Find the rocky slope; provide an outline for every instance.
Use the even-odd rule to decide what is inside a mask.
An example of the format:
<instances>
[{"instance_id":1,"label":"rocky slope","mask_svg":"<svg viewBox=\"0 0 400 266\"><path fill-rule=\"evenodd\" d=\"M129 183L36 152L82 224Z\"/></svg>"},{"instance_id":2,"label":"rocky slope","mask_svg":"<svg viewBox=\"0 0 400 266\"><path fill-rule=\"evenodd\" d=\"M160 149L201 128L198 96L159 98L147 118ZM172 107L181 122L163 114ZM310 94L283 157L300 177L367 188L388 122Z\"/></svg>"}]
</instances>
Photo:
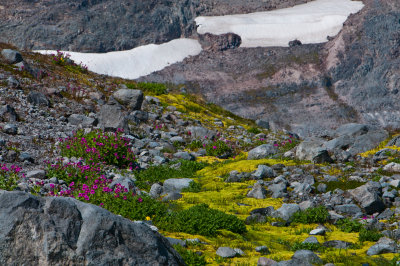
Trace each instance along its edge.
<instances>
[{"instance_id":1,"label":"rocky slope","mask_svg":"<svg viewBox=\"0 0 400 266\"><path fill-rule=\"evenodd\" d=\"M52 1L37 0L33 1L12 0L0 2L0 42L6 42L27 49L35 49L66 50L84 52L104 52L130 49L142 45L153 43L161 43L185 36L193 35L195 27L194 18L200 15L218 15L232 13L242 13L286 7L301 3L308 2L304 0L295 0L285 1L279 0L261 1L241 1L181 0L177 1L165 0L161 1L149 0L141 1L127 0L115 1L105 0L93 1L83 0L68 2L60 0Z\"/></svg>"},{"instance_id":2,"label":"rocky slope","mask_svg":"<svg viewBox=\"0 0 400 266\"><path fill-rule=\"evenodd\" d=\"M151 75L143 80L162 80L185 85L191 91L205 96L210 101L220 105L237 114L254 119L263 118L280 127L288 128L304 136L311 134L323 135L327 133L324 129L334 128L344 122L369 122L385 127L398 128L400 125L397 116L398 103L399 73L397 66L399 62L399 1L373 1L365 0L365 6L358 14L350 16L340 34L325 44L296 46L288 48L270 48L238 49L215 53L205 51L197 57L191 58Z\"/></svg>"},{"instance_id":3,"label":"rocky slope","mask_svg":"<svg viewBox=\"0 0 400 266\"><path fill-rule=\"evenodd\" d=\"M130 265L179 265L183 262L170 245L174 246L187 265L228 265L244 263L255 265L309 265L314 264L343 265L395 265L399 260L398 253L400 202L400 140L399 136L374 125L349 123L329 132L322 138L299 139L294 133L267 130L268 122L246 120L186 93L183 88L158 84L140 83L96 75L60 56L46 56L24 51L10 50L8 45L0 44L1 136L0 189L14 192L0 191L0 261L4 264L11 262L40 264L44 265L109 262ZM120 252L109 252L110 245Z\"/></svg>"}]
</instances>

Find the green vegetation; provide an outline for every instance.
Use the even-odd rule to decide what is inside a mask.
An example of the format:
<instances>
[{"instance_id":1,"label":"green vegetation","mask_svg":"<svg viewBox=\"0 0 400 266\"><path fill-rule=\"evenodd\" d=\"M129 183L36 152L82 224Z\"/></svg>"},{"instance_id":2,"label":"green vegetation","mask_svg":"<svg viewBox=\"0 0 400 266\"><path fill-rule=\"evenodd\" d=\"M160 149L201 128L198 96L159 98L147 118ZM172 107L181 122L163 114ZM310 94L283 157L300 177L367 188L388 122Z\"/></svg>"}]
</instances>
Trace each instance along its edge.
<instances>
[{"instance_id":1,"label":"green vegetation","mask_svg":"<svg viewBox=\"0 0 400 266\"><path fill-rule=\"evenodd\" d=\"M170 178L191 178L196 176L196 172L202 169L208 165L207 163L194 161L179 160L170 163L166 165L152 166L145 170L136 172L135 174L137 182L136 183L137 186L144 189L149 189L152 183L161 182Z\"/></svg>"},{"instance_id":2,"label":"green vegetation","mask_svg":"<svg viewBox=\"0 0 400 266\"><path fill-rule=\"evenodd\" d=\"M375 242L377 241L383 236L379 231L371 229L362 228L359 233L359 241L362 242L367 241L371 241Z\"/></svg>"},{"instance_id":3,"label":"green vegetation","mask_svg":"<svg viewBox=\"0 0 400 266\"><path fill-rule=\"evenodd\" d=\"M291 250L293 251L302 250L311 250L313 251L320 250L324 247L317 243L308 243L296 242L291 246Z\"/></svg>"},{"instance_id":4,"label":"green vegetation","mask_svg":"<svg viewBox=\"0 0 400 266\"><path fill-rule=\"evenodd\" d=\"M167 86L165 84L157 83L152 83L141 82L137 83L126 83L125 85L130 89L136 89L144 91L142 92L149 95L154 95L159 96L157 95L167 94L168 92Z\"/></svg>"},{"instance_id":5,"label":"green vegetation","mask_svg":"<svg viewBox=\"0 0 400 266\"><path fill-rule=\"evenodd\" d=\"M303 224L316 223L325 223L329 216L328 210L327 210L325 206L321 206L314 208L310 208L304 211L300 211L294 214L293 217L292 222L303 223Z\"/></svg>"},{"instance_id":6,"label":"green vegetation","mask_svg":"<svg viewBox=\"0 0 400 266\"><path fill-rule=\"evenodd\" d=\"M249 134L250 133L257 134L261 133L261 130L255 127L250 127L252 128L248 129Z\"/></svg>"},{"instance_id":7,"label":"green vegetation","mask_svg":"<svg viewBox=\"0 0 400 266\"><path fill-rule=\"evenodd\" d=\"M359 222L358 221L347 218L345 218L340 220L339 220L336 225L341 231L349 233L352 232L360 232L360 231L363 227L363 225Z\"/></svg>"},{"instance_id":8,"label":"green vegetation","mask_svg":"<svg viewBox=\"0 0 400 266\"><path fill-rule=\"evenodd\" d=\"M219 230L224 229L232 232L241 234L247 231L246 227L243 221L242 221L233 215L225 214L224 212L209 208L207 204L199 204L184 210L174 213L166 220L164 224L160 225L161 228L168 231L174 231L183 232L191 234L197 234L207 236L216 236Z\"/></svg>"},{"instance_id":9,"label":"green vegetation","mask_svg":"<svg viewBox=\"0 0 400 266\"><path fill-rule=\"evenodd\" d=\"M186 192L197 193L201 191L201 186L202 188L201 184L200 184L196 182L193 181L189 183L189 187L187 188L182 189L182 192Z\"/></svg>"},{"instance_id":10,"label":"green vegetation","mask_svg":"<svg viewBox=\"0 0 400 266\"><path fill-rule=\"evenodd\" d=\"M233 152L232 151L231 147L228 146L226 142L221 140L217 140L206 145L206 152L208 156L216 156L229 155Z\"/></svg>"},{"instance_id":11,"label":"green vegetation","mask_svg":"<svg viewBox=\"0 0 400 266\"><path fill-rule=\"evenodd\" d=\"M202 266L207 264L206 260L204 255L200 255L193 251L185 249L185 248L179 245L174 245L175 250L179 253L185 262L188 266Z\"/></svg>"}]
</instances>

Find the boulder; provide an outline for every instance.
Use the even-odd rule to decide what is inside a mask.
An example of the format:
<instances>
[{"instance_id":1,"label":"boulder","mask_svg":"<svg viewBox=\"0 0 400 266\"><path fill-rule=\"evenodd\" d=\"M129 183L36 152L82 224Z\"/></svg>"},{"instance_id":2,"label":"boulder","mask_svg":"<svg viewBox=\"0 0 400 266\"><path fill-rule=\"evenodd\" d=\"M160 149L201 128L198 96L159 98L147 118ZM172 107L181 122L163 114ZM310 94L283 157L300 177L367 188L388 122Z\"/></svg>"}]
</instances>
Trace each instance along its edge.
<instances>
[{"instance_id":1,"label":"boulder","mask_svg":"<svg viewBox=\"0 0 400 266\"><path fill-rule=\"evenodd\" d=\"M313 252L309 250L297 250L292 257L292 260L297 262L300 263L320 264L322 264L322 259L321 259Z\"/></svg>"},{"instance_id":2,"label":"boulder","mask_svg":"<svg viewBox=\"0 0 400 266\"><path fill-rule=\"evenodd\" d=\"M346 249L352 246L353 244L349 242L337 240L330 240L332 241L327 241L323 243L323 246L328 247L339 249Z\"/></svg>"},{"instance_id":3,"label":"boulder","mask_svg":"<svg viewBox=\"0 0 400 266\"><path fill-rule=\"evenodd\" d=\"M1 51L1 55L6 62L6 63L11 64L15 64L20 62L23 61L23 58L21 54L17 51L10 49L4 49Z\"/></svg>"},{"instance_id":4,"label":"boulder","mask_svg":"<svg viewBox=\"0 0 400 266\"><path fill-rule=\"evenodd\" d=\"M16 192L0 191L0 248L0 265L7 265L13 264L18 265L184 265L183 260L166 239L143 222L134 222L111 213L100 207L82 202L72 198L54 197L39 198L25 192Z\"/></svg>"},{"instance_id":5,"label":"boulder","mask_svg":"<svg viewBox=\"0 0 400 266\"><path fill-rule=\"evenodd\" d=\"M396 253L397 251L397 245L395 241L386 237L381 237L378 242L369 248L367 252L367 255L371 256L373 255L377 255L387 253Z\"/></svg>"},{"instance_id":6,"label":"boulder","mask_svg":"<svg viewBox=\"0 0 400 266\"><path fill-rule=\"evenodd\" d=\"M143 93L141 90L127 89L120 89L113 93L113 97L122 104L126 106L131 110L140 110L143 102Z\"/></svg>"},{"instance_id":7,"label":"boulder","mask_svg":"<svg viewBox=\"0 0 400 266\"><path fill-rule=\"evenodd\" d=\"M217 35L216 35L209 33L204 33L206 34L199 35L199 40L201 45L204 50L212 51L216 52L221 51L225 51L225 50L238 48L241 45L242 41L240 36L234 33L228 33Z\"/></svg>"},{"instance_id":8,"label":"boulder","mask_svg":"<svg viewBox=\"0 0 400 266\"><path fill-rule=\"evenodd\" d=\"M400 164L398 163L392 162L388 164L383 167L384 172L385 171L392 172L400 172Z\"/></svg>"},{"instance_id":9,"label":"boulder","mask_svg":"<svg viewBox=\"0 0 400 266\"><path fill-rule=\"evenodd\" d=\"M203 127L199 126L192 126L186 128L188 134L190 134L193 138L200 139L213 139L215 136L217 134L213 131Z\"/></svg>"},{"instance_id":10,"label":"boulder","mask_svg":"<svg viewBox=\"0 0 400 266\"><path fill-rule=\"evenodd\" d=\"M49 100L47 98L44 94L40 92L35 92L33 91L29 93L27 98L28 102L34 105L41 106L49 106L50 104Z\"/></svg>"},{"instance_id":11,"label":"boulder","mask_svg":"<svg viewBox=\"0 0 400 266\"><path fill-rule=\"evenodd\" d=\"M237 254L237 252L233 249L229 247L219 247L216 252L216 256L217 255L223 258L232 258L236 256Z\"/></svg>"},{"instance_id":12,"label":"boulder","mask_svg":"<svg viewBox=\"0 0 400 266\"><path fill-rule=\"evenodd\" d=\"M255 183L255 184L251 190L247 193L247 197L259 199L265 199L266 197L267 192L263 186L259 183Z\"/></svg>"},{"instance_id":13,"label":"boulder","mask_svg":"<svg viewBox=\"0 0 400 266\"><path fill-rule=\"evenodd\" d=\"M98 122L98 120L94 118L79 114L73 114L68 118L68 122L72 125L76 125L77 126L81 125L83 127L87 127L96 126Z\"/></svg>"},{"instance_id":14,"label":"boulder","mask_svg":"<svg viewBox=\"0 0 400 266\"><path fill-rule=\"evenodd\" d=\"M0 109L0 117L1 121L14 122L18 120L18 116L14 108L8 104L3 106Z\"/></svg>"},{"instance_id":15,"label":"boulder","mask_svg":"<svg viewBox=\"0 0 400 266\"><path fill-rule=\"evenodd\" d=\"M191 182L194 182L193 179L187 178L172 178L164 181L163 188L163 192L165 193L176 192L180 192L183 190L181 189L187 188L189 187Z\"/></svg>"},{"instance_id":16,"label":"boulder","mask_svg":"<svg viewBox=\"0 0 400 266\"><path fill-rule=\"evenodd\" d=\"M300 211L300 208L298 204L284 204L280 207L282 208L277 209L273 216L275 216L282 219L286 221L290 221L293 216L296 212Z\"/></svg>"},{"instance_id":17,"label":"boulder","mask_svg":"<svg viewBox=\"0 0 400 266\"><path fill-rule=\"evenodd\" d=\"M345 204L341 205L337 205L335 206L335 210L340 213L345 214L351 215L353 216L359 213L362 213L362 210L355 204Z\"/></svg>"},{"instance_id":18,"label":"boulder","mask_svg":"<svg viewBox=\"0 0 400 266\"><path fill-rule=\"evenodd\" d=\"M122 110L121 106L117 105L116 104L112 105L107 104L102 106L98 115L99 119L99 123L101 127L105 130L115 130L119 128L126 130L128 129L127 119L126 118L122 111Z\"/></svg>"},{"instance_id":19,"label":"boulder","mask_svg":"<svg viewBox=\"0 0 400 266\"><path fill-rule=\"evenodd\" d=\"M262 119L258 119L257 121L256 119L256 124L260 127L268 130L270 129L270 125L268 120Z\"/></svg>"},{"instance_id":20,"label":"boulder","mask_svg":"<svg viewBox=\"0 0 400 266\"><path fill-rule=\"evenodd\" d=\"M378 195L377 191L369 184L366 184L352 190L348 190L353 197L360 205L365 211L367 214L371 214L382 211L386 208L383 202Z\"/></svg>"},{"instance_id":21,"label":"boulder","mask_svg":"<svg viewBox=\"0 0 400 266\"><path fill-rule=\"evenodd\" d=\"M275 172L271 167L264 165L258 165L258 167L256 171L252 174L255 179L271 178L276 177L276 173Z\"/></svg>"},{"instance_id":22,"label":"boulder","mask_svg":"<svg viewBox=\"0 0 400 266\"><path fill-rule=\"evenodd\" d=\"M313 162L314 163L322 163L329 162L329 163L333 162L332 158L329 155L327 149L323 147L324 141L324 140L317 138L307 138L301 143L297 146L296 151L296 157L301 160L308 160Z\"/></svg>"},{"instance_id":23,"label":"boulder","mask_svg":"<svg viewBox=\"0 0 400 266\"><path fill-rule=\"evenodd\" d=\"M262 159L275 154L278 152L278 148L270 144L263 144L253 149L248 152L248 160L253 160Z\"/></svg>"}]
</instances>

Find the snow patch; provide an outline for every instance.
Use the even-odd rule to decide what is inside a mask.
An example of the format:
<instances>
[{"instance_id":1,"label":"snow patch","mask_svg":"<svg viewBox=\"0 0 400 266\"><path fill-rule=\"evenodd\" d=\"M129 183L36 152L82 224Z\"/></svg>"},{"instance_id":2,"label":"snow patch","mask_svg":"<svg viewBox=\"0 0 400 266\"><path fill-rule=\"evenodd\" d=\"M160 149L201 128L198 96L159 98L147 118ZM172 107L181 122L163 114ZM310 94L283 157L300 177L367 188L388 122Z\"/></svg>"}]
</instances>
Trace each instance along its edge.
<instances>
[{"instance_id":1,"label":"snow patch","mask_svg":"<svg viewBox=\"0 0 400 266\"><path fill-rule=\"evenodd\" d=\"M159 45L152 44L138 47L130 50L105 53L85 53L64 51L60 51L69 54L71 59L77 63L81 63L87 66L89 70L96 73L129 79L135 79L152 73L160 70L172 64L183 61L186 57L198 55L202 50L201 46L197 40L189 39L178 39ZM53 50L39 50L35 52L43 54L56 54L57 52Z\"/></svg>"},{"instance_id":2,"label":"snow patch","mask_svg":"<svg viewBox=\"0 0 400 266\"><path fill-rule=\"evenodd\" d=\"M206 17L202 16L195 19L198 26L197 30L199 34L209 33L218 35L232 32L240 35L242 39L242 43L241 47L258 47L281 46L288 46L289 41L297 39L305 44L310 43L321 43L327 41L327 36L334 36L338 34L347 18L351 13L355 13L362 9L363 5L362 1L340 0L317 0L312 2L307 3L288 8L271 11L244 14Z\"/></svg>"}]
</instances>

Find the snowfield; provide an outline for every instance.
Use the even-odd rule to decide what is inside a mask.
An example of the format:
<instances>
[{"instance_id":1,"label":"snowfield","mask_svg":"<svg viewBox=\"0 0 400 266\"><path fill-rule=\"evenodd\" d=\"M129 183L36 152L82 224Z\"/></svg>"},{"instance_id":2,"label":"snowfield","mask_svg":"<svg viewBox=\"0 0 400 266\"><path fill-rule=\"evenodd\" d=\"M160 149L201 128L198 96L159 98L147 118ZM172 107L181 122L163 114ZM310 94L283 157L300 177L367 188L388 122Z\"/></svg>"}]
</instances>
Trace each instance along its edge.
<instances>
[{"instance_id":1,"label":"snowfield","mask_svg":"<svg viewBox=\"0 0 400 266\"><path fill-rule=\"evenodd\" d=\"M242 41L242 47L288 46L288 42L297 39L305 44L327 42L327 36L335 36L341 29L343 24L351 13L355 13L362 9L363 3L359 1L343 0L317 0L312 2L284 9L265 12L259 12L246 14L196 18L198 34L211 33L216 35L231 32L241 35ZM87 66L89 70L97 73L129 79L136 79L160 70L172 64L183 61L186 57L198 55L202 50L200 43L196 40L190 39L177 39L160 45L150 44L125 51L111 52L102 54L61 51L69 54L76 63L82 63ZM52 50L35 51L44 54L57 54Z\"/></svg>"},{"instance_id":2,"label":"snowfield","mask_svg":"<svg viewBox=\"0 0 400 266\"><path fill-rule=\"evenodd\" d=\"M90 71L100 74L119 77L129 79L135 79L152 73L156 71L161 70L171 64L183 61L186 57L191 56L198 55L202 50L201 46L197 40L189 39L176 39L164 44L158 45L153 44L141 46L130 50L105 53L85 53L64 51L60 51L69 54L71 59L77 63L81 63L87 66ZM56 54L57 52L53 50L39 50L38 52L44 54Z\"/></svg>"},{"instance_id":3,"label":"snowfield","mask_svg":"<svg viewBox=\"0 0 400 266\"><path fill-rule=\"evenodd\" d=\"M327 36L334 36L338 34L347 18L351 13L355 13L362 9L363 5L362 1L340 0L318 0L289 8L278 10L245 14L207 17L198 17L195 21L198 26L197 30L199 34L211 33L217 35L232 32L240 35L242 39L242 43L241 47L258 47L281 46L288 46L288 42L297 39L305 44L310 43L319 43L327 41Z\"/></svg>"}]
</instances>

